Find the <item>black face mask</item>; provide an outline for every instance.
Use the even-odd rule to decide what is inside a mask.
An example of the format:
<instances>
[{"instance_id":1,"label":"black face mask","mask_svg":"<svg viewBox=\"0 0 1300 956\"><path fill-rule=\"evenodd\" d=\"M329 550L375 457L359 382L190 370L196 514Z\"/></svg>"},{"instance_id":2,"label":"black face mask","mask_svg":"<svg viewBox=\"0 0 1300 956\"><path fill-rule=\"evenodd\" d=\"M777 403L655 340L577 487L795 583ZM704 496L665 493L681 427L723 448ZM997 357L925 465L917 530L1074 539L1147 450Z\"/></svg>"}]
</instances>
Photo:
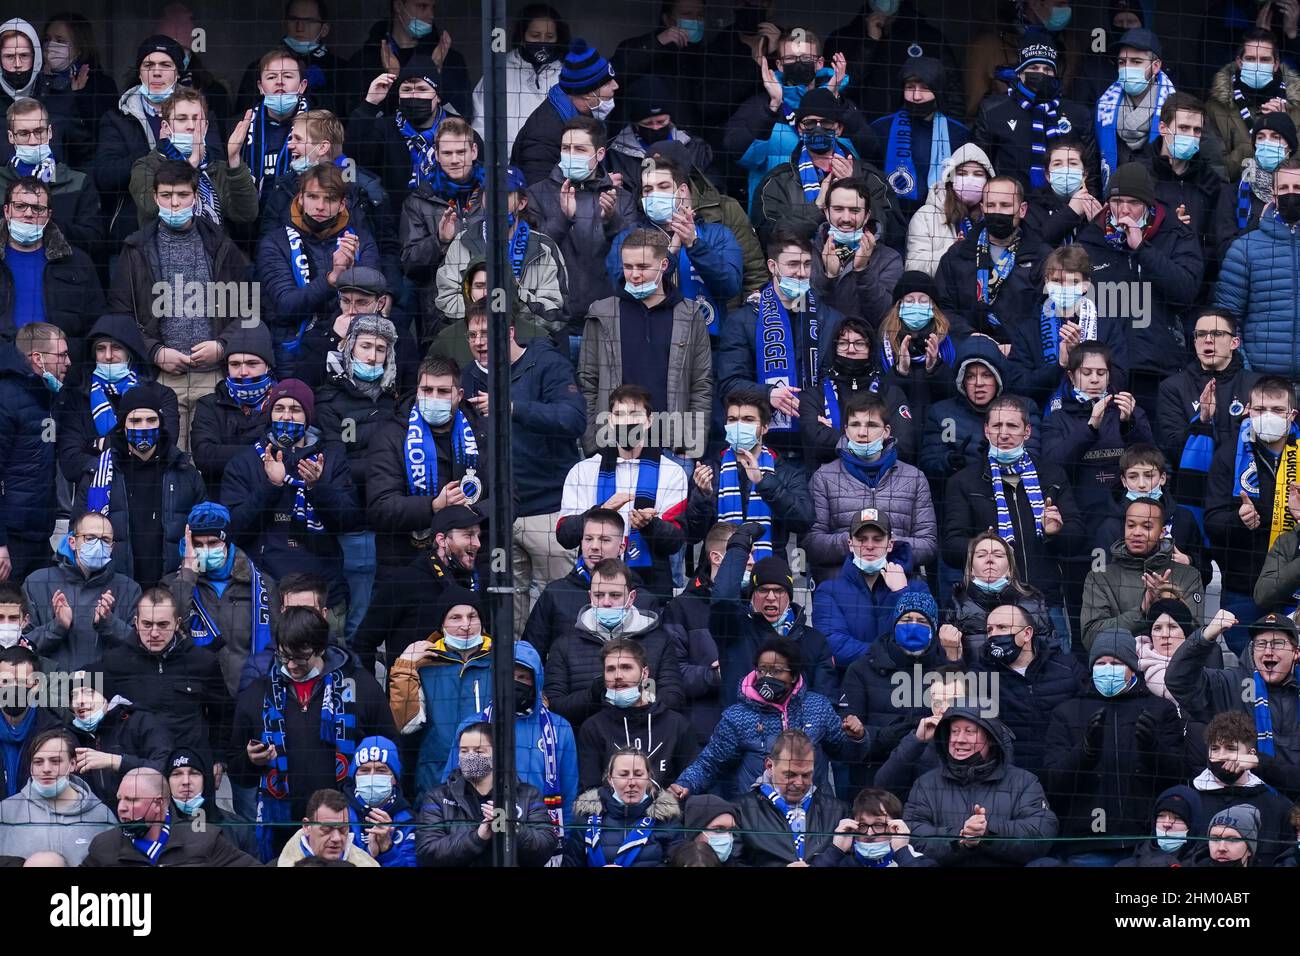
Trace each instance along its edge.
<instances>
[{"instance_id":1,"label":"black face mask","mask_svg":"<svg viewBox=\"0 0 1300 956\"><path fill-rule=\"evenodd\" d=\"M1040 101L1054 99L1059 92L1059 80L1055 77L1043 73L1035 72L1026 75L1023 80L1023 85Z\"/></svg>"},{"instance_id":2,"label":"black face mask","mask_svg":"<svg viewBox=\"0 0 1300 956\"><path fill-rule=\"evenodd\" d=\"M29 69L21 72L15 72L7 70L2 71L5 82L11 87L16 90L23 89L30 82L33 71Z\"/></svg>"},{"instance_id":3,"label":"black face mask","mask_svg":"<svg viewBox=\"0 0 1300 956\"><path fill-rule=\"evenodd\" d=\"M645 426L640 424L614 425L615 438L618 448L629 449L644 442Z\"/></svg>"},{"instance_id":4,"label":"black face mask","mask_svg":"<svg viewBox=\"0 0 1300 956\"><path fill-rule=\"evenodd\" d=\"M869 374L871 367L871 358L853 358L846 356L836 355L834 359L834 367L841 373L855 379L865 377Z\"/></svg>"},{"instance_id":5,"label":"black face mask","mask_svg":"<svg viewBox=\"0 0 1300 956\"><path fill-rule=\"evenodd\" d=\"M904 110L913 118L924 118L929 116L934 113L937 107L937 99L933 99L926 102L918 103L911 101L904 101Z\"/></svg>"},{"instance_id":6,"label":"black face mask","mask_svg":"<svg viewBox=\"0 0 1300 956\"><path fill-rule=\"evenodd\" d=\"M559 45L554 43L538 42L526 42L520 46L520 53L524 60L540 67L547 65L557 59L559 55Z\"/></svg>"},{"instance_id":7,"label":"black face mask","mask_svg":"<svg viewBox=\"0 0 1300 956\"><path fill-rule=\"evenodd\" d=\"M135 840L143 838L154 824L148 821L130 821L120 825L121 832L129 839Z\"/></svg>"},{"instance_id":8,"label":"black face mask","mask_svg":"<svg viewBox=\"0 0 1300 956\"><path fill-rule=\"evenodd\" d=\"M767 676L761 676L754 683L754 689L763 700L773 703L778 703L787 697L790 691L789 685L775 677Z\"/></svg>"},{"instance_id":9,"label":"black face mask","mask_svg":"<svg viewBox=\"0 0 1300 956\"><path fill-rule=\"evenodd\" d=\"M799 60L785 66L782 71L782 85L789 86L805 87L812 83L816 74L816 68L813 62Z\"/></svg>"},{"instance_id":10,"label":"black face mask","mask_svg":"<svg viewBox=\"0 0 1300 956\"><path fill-rule=\"evenodd\" d=\"M1208 764L1208 768L1215 777L1222 783L1226 785L1234 785L1241 775L1240 772L1235 773L1227 770L1222 762L1210 761Z\"/></svg>"},{"instance_id":11,"label":"black face mask","mask_svg":"<svg viewBox=\"0 0 1300 956\"><path fill-rule=\"evenodd\" d=\"M413 97L400 97L398 103L404 118L414 126L421 127L432 119L434 111L434 105L432 100Z\"/></svg>"},{"instance_id":12,"label":"black face mask","mask_svg":"<svg viewBox=\"0 0 1300 956\"><path fill-rule=\"evenodd\" d=\"M671 124L661 128L653 129L638 125L636 128L637 134L644 144L648 145L660 142L668 139L672 136L673 128Z\"/></svg>"},{"instance_id":13,"label":"black face mask","mask_svg":"<svg viewBox=\"0 0 1300 956\"><path fill-rule=\"evenodd\" d=\"M325 231L336 225L339 218L338 214L323 220L312 217L303 212L303 221L315 231Z\"/></svg>"},{"instance_id":14,"label":"black face mask","mask_svg":"<svg viewBox=\"0 0 1300 956\"><path fill-rule=\"evenodd\" d=\"M999 213L985 213L984 218L984 223L992 237L998 240L1005 240L1011 237L1017 228L1017 224L1011 214Z\"/></svg>"},{"instance_id":15,"label":"black face mask","mask_svg":"<svg viewBox=\"0 0 1300 956\"><path fill-rule=\"evenodd\" d=\"M1021 649L1016 642L1016 633L988 637L986 643L988 650L988 655L992 660L1008 664L1019 656Z\"/></svg>"},{"instance_id":16,"label":"black face mask","mask_svg":"<svg viewBox=\"0 0 1300 956\"><path fill-rule=\"evenodd\" d=\"M536 691L534 686L518 681L514 681L515 710L517 714L524 714L532 710L536 704Z\"/></svg>"},{"instance_id":17,"label":"black face mask","mask_svg":"<svg viewBox=\"0 0 1300 956\"><path fill-rule=\"evenodd\" d=\"M17 719L23 716L26 712L27 708L23 707L5 706L6 707L0 708L6 716Z\"/></svg>"},{"instance_id":18,"label":"black face mask","mask_svg":"<svg viewBox=\"0 0 1300 956\"><path fill-rule=\"evenodd\" d=\"M1275 196L1278 212L1282 219L1289 224L1293 225L1300 221L1300 193L1290 193Z\"/></svg>"}]
</instances>

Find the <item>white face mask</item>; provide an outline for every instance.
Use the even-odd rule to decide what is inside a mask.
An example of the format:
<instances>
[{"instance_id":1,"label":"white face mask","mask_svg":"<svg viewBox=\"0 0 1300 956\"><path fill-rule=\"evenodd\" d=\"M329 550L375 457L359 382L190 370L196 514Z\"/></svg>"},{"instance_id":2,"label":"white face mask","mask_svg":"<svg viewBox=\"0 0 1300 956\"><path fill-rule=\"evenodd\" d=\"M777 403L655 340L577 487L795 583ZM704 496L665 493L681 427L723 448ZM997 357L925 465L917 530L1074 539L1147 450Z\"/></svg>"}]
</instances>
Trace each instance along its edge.
<instances>
[{"instance_id":1,"label":"white face mask","mask_svg":"<svg viewBox=\"0 0 1300 956\"><path fill-rule=\"evenodd\" d=\"M1278 441L1287 435L1289 428L1289 422L1287 418L1272 412L1267 412L1250 416L1251 425L1256 435L1261 441L1268 442Z\"/></svg>"},{"instance_id":2,"label":"white face mask","mask_svg":"<svg viewBox=\"0 0 1300 956\"><path fill-rule=\"evenodd\" d=\"M592 114L596 119L603 120L607 118L613 110L615 105L613 97L606 99L602 99L592 110Z\"/></svg>"},{"instance_id":3,"label":"white face mask","mask_svg":"<svg viewBox=\"0 0 1300 956\"><path fill-rule=\"evenodd\" d=\"M16 645L22 634L22 628L20 624L14 623L0 624L0 648L8 648Z\"/></svg>"}]
</instances>

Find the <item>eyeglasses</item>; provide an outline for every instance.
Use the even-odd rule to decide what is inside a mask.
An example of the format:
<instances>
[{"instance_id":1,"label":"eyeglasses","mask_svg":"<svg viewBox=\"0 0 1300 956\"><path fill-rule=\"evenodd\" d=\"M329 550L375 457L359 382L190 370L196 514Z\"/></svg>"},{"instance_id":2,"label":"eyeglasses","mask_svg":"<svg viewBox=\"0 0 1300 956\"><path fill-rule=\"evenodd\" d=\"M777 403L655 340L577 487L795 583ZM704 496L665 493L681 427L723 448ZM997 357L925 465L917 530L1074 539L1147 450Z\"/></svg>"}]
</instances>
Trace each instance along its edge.
<instances>
[{"instance_id":1,"label":"eyeglasses","mask_svg":"<svg viewBox=\"0 0 1300 956\"><path fill-rule=\"evenodd\" d=\"M779 677L788 676L793 673L789 668L763 667L758 667L755 672L761 677Z\"/></svg>"},{"instance_id":2,"label":"eyeglasses","mask_svg":"<svg viewBox=\"0 0 1300 956\"><path fill-rule=\"evenodd\" d=\"M34 205L18 201L10 202L10 207L16 214L20 215L33 214L37 216L43 216L49 212L50 207L46 205Z\"/></svg>"},{"instance_id":3,"label":"eyeglasses","mask_svg":"<svg viewBox=\"0 0 1300 956\"><path fill-rule=\"evenodd\" d=\"M488 337L488 333L485 331L469 331L465 334L469 342L481 341L487 341Z\"/></svg>"},{"instance_id":4,"label":"eyeglasses","mask_svg":"<svg viewBox=\"0 0 1300 956\"><path fill-rule=\"evenodd\" d=\"M112 545L114 541L112 535L83 534L79 533L74 536L80 540L87 542L100 542L107 545Z\"/></svg>"},{"instance_id":5,"label":"eyeglasses","mask_svg":"<svg viewBox=\"0 0 1300 956\"><path fill-rule=\"evenodd\" d=\"M1195 341L1202 341L1219 340L1232 337L1234 333L1224 330L1196 330L1193 334Z\"/></svg>"},{"instance_id":6,"label":"eyeglasses","mask_svg":"<svg viewBox=\"0 0 1300 956\"><path fill-rule=\"evenodd\" d=\"M275 659L284 664L289 664L308 665L315 655L309 653L304 656L290 656L281 649L277 649L275 653Z\"/></svg>"},{"instance_id":7,"label":"eyeglasses","mask_svg":"<svg viewBox=\"0 0 1300 956\"><path fill-rule=\"evenodd\" d=\"M1293 646L1290 641L1283 639L1265 639L1252 641L1252 646L1254 650L1264 652L1270 651L1279 652L1284 650Z\"/></svg>"},{"instance_id":8,"label":"eyeglasses","mask_svg":"<svg viewBox=\"0 0 1300 956\"><path fill-rule=\"evenodd\" d=\"M869 345L865 340L858 339L854 340L840 340L837 344L837 351L848 353L856 352L865 353L869 351Z\"/></svg>"},{"instance_id":9,"label":"eyeglasses","mask_svg":"<svg viewBox=\"0 0 1300 956\"><path fill-rule=\"evenodd\" d=\"M15 130L11 131L14 138L17 142L27 143L44 139L49 134L50 128L48 125L26 130Z\"/></svg>"}]
</instances>

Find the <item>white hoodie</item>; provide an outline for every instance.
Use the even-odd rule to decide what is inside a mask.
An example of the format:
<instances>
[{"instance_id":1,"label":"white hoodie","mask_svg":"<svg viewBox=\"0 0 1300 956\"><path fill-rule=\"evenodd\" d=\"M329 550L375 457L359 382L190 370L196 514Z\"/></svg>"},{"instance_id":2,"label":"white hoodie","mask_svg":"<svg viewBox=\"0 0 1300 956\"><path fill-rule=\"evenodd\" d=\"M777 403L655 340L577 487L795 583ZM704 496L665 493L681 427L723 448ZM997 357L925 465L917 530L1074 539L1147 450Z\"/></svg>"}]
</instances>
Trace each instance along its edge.
<instances>
[{"instance_id":1,"label":"white hoodie","mask_svg":"<svg viewBox=\"0 0 1300 956\"><path fill-rule=\"evenodd\" d=\"M0 25L0 37L8 33L18 32L27 37L32 44L33 52L33 66L30 79L24 87L15 90L0 74L0 86L9 97L13 99L32 96L39 79L43 66L43 52L40 39L35 30L28 21L20 18L11 18Z\"/></svg>"},{"instance_id":2,"label":"white hoodie","mask_svg":"<svg viewBox=\"0 0 1300 956\"><path fill-rule=\"evenodd\" d=\"M932 276L936 275L941 257L957 240L956 230L945 221L944 212L947 189L958 167L967 162L979 162L991 178L996 174L985 152L973 143L967 143L955 151L945 163L940 181L931 186L925 203L913 217L909 225L905 269L924 272Z\"/></svg>"}]
</instances>

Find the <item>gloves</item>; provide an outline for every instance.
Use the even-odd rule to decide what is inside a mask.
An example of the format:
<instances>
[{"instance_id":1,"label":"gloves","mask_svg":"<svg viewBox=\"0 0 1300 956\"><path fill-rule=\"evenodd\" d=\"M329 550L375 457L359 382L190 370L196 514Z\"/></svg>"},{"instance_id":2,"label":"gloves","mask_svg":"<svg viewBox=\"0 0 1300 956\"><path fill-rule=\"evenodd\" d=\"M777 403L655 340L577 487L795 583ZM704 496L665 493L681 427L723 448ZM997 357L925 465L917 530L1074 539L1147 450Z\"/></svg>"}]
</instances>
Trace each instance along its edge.
<instances>
[{"instance_id":1,"label":"gloves","mask_svg":"<svg viewBox=\"0 0 1300 956\"><path fill-rule=\"evenodd\" d=\"M950 449L946 457L947 468L954 473L963 469L966 465L966 457L964 451L957 449Z\"/></svg>"},{"instance_id":2,"label":"gloves","mask_svg":"<svg viewBox=\"0 0 1300 956\"><path fill-rule=\"evenodd\" d=\"M1105 717L1105 709L1098 709L1089 719L1084 735L1083 752L1085 759L1090 765L1095 763L1099 758L1103 744Z\"/></svg>"},{"instance_id":3,"label":"gloves","mask_svg":"<svg viewBox=\"0 0 1300 956\"><path fill-rule=\"evenodd\" d=\"M1156 748L1156 731L1155 720L1145 709L1139 715L1136 721L1134 735L1139 758L1154 755Z\"/></svg>"},{"instance_id":4,"label":"gloves","mask_svg":"<svg viewBox=\"0 0 1300 956\"><path fill-rule=\"evenodd\" d=\"M762 537L764 530L764 526L757 522L746 522L739 527L728 543L728 548L742 549L747 553L752 549L754 542Z\"/></svg>"}]
</instances>

